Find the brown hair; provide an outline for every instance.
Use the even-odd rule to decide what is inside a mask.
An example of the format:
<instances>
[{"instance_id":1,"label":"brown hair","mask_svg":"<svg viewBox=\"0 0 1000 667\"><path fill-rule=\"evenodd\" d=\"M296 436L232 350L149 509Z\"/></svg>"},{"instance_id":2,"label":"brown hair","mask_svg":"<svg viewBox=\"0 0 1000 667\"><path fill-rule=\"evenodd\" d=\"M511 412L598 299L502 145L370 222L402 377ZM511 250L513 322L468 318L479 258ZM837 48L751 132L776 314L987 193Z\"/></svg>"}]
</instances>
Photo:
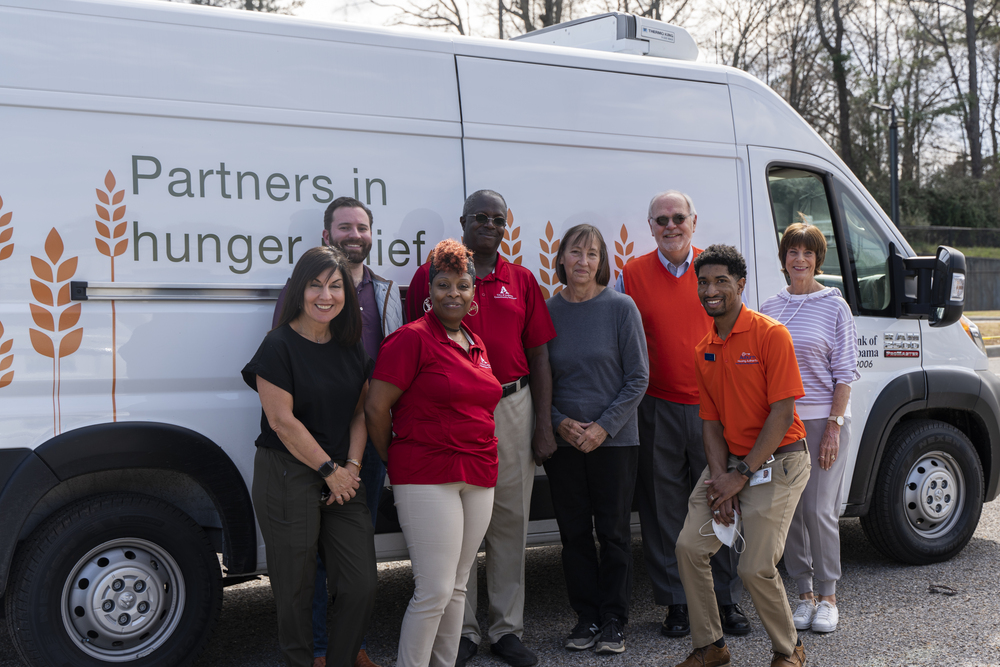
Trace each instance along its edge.
<instances>
[{"instance_id":1,"label":"brown hair","mask_svg":"<svg viewBox=\"0 0 1000 667\"><path fill-rule=\"evenodd\" d=\"M339 270L343 281L345 297L345 302L341 312L328 324L332 338L343 346L354 346L360 341L362 330L362 323L359 303L345 254L337 248L330 246L321 246L309 249L300 258L294 268L286 290L286 296L277 327L281 327L295 319L302 311L304 303L304 292L309 282L331 269Z\"/></svg>"},{"instance_id":2,"label":"brown hair","mask_svg":"<svg viewBox=\"0 0 1000 667\"><path fill-rule=\"evenodd\" d=\"M568 284L565 269L561 262L567 248L580 244L587 246L591 242L596 240L598 244L600 253L599 265L596 274L596 283L602 286L607 286L610 281L610 267L606 244L600 231L595 226L588 224L579 224L567 231L559 245L555 261L555 268L558 279L563 285Z\"/></svg>"},{"instance_id":3,"label":"brown hair","mask_svg":"<svg viewBox=\"0 0 1000 667\"><path fill-rule=\"evenodd\" d=\"M787 271L785 267L787 253L792 247L801 246L815 253L816 259L815 275L821 274L827 250L827 242L822 232L814 225L800 222L789 225L783 233L779 247L779 255L781 267L781 271L787 275Z\"/></svg>"},{"instance_id":4,"label":"brown hair","mask_svg":"<svg viewBox=\"0 0 1000 667\"><path fill-rule=\"evenodd\" d=\"M437 244L428 257L429 265L429 281L433 281L436 274L440 272L453 271L459 274L470 274L475 282L476 275L472 252L460 242L453 239L444 239Z\"/></svg>"}]
</instances>

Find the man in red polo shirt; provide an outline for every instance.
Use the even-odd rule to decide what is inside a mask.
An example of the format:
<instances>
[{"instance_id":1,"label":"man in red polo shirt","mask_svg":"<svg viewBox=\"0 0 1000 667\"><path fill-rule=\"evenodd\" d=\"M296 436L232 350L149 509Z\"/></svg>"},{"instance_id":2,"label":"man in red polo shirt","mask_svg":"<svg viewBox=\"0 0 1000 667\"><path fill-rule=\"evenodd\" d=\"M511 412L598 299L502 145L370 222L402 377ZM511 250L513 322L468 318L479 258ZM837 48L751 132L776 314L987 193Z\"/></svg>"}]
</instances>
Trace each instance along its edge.
<instances>
[{"instance_id":1,"label":"man in red polo shirt","mask_svg":"<svg viewBox=\"0 0 1000 667\"><path fill-rule=\"evenodd\" d=\"M528 667L537 663L537 657L521 643L523 624L525 547L535 466L554 454L556 447L551 426L551 376L546 343L555 337L555 330L535 277L528 269L506 262L498 253L506 223L507 206L501 194L490 190L480 190L467 197L460 220L463 231L462 242L473 252L477 276L475 301L463 324L483 339L495 376L504 389L494 415L498 442L499 470L491 522L485 538L487 587L489 596L488 635L493 653L514 667ZM478 652L481 635L475 613L477 605L477 576L474 568L468 580L465 618L456 667L461 667ZM417 320L429 307L428 265L418 267L407 292L409 321Z\"/></svg>"},{"instance_id":2,"label":"man in red polo shirt","mask_svg":"<svg viewBox=\"0 0 1000 667\"><path fill-rule=\"evenodd\" d=\"M689 498L687 515L676 546L679 573L688 599L693 651L679 667L718 667L731 664L717 608L709 559L722 546L715 525L729 527L741 515L745 548L740 558L739 572L773 645L772 667L803 667L806 653L797 636L783 583L776 566L782 554L790 522L811 470L803 425L795 411L794 400L805 395L791 337L782 324L743 305L740 298L746 282L746 263L734 246L712 245L694 260L700 301L714 321L713 329L695 348L696 376L701 399L699 410L708 465Z\"/></svg>"}]
</instances>

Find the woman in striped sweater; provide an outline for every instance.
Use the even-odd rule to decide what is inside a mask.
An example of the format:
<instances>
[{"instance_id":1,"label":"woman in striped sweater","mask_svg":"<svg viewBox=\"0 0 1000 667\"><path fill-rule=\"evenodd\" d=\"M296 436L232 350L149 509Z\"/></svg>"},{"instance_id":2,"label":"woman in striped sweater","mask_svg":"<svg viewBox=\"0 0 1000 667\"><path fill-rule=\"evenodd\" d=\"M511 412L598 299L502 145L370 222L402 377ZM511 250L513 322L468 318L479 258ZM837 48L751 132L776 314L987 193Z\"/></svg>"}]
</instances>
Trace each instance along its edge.
<instances>
[{"instance_id":1,"label":"woman in striped sweater","mask_svg":"<svg viewBox=\"0 0 1000 667\"><path fill-rule=\"evenodd\" d=\"M793 615L795 627L800 630L811 629L815 632L833 632L839 620L835 594L836 582L841 577L839 515L842 502L842 486L850 440L850 384L861 376L857 372L856 327L849 307L837 289L823 286L816 280L825 259L827 244L822 232L813 225L794 223L785 230L778 249L782 270L789 278L790 286L764 302L759 310L785 325L791 333L806 395L796 402L796 409L805 426L813 471L790 526L784 556L787 572L796 580L800 599Z\"/></svg>"}]
</instances>

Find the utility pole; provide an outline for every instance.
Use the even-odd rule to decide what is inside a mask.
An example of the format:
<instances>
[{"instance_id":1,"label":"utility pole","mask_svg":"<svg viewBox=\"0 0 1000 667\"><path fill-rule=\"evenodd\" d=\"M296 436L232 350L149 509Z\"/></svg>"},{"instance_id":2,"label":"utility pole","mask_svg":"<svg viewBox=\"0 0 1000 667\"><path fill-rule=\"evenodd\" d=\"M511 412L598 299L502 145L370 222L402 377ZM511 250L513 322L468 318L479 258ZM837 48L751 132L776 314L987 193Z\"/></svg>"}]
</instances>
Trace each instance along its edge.
<instances>
[{"instance_id":1,"label":"utility pole","mask_svg":"<svg viewBox=\"0 0 1000 667\"><path fill-rule=\"evenodd\" d=\"M893 224L898 228L900 223L899 206L898 157L898 132L899 124L896 114L896 108L894 102L887 105L872 103L872 106L880 110L890 112L890 135L889 139L890 159L890 213Z\"/></svg>"}]
</instances>

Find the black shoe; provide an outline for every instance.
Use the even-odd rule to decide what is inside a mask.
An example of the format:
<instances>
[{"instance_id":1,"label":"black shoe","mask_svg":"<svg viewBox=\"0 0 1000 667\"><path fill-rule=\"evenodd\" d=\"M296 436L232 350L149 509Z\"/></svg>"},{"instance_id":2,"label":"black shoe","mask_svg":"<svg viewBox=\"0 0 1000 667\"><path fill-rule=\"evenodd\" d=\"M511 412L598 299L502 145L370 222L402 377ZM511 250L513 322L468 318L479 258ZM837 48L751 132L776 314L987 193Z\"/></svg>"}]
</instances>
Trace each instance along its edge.
<instances>
[{"instance_id":1,"label":"black shoe","mask_svg":"<svg viewBox=\"0 0 1000 667\"><path fill-rule=\"evenodd\" d=\"M595 652L597 654L606 655L616 654L624 652L625 648L624 628L622 622L616 616L609 616L602 627L600 638L597 642Z\"/></svg>"},{"instance_id":2,"label":"black shoe","mask_svg":"<svg viewBox=\"0 0 1000 667\"><path fill-rule=\"evenodd\" d=\"M537 664L538 660L534 653L524 647L519 638L513 634L505 634L495 643L491 644L491 652L496 655L513 667L530 667Z\"/></svg>"},{"instance_id":3,"label":"black shoe","mask_svg":"<svg viewBox=\"0 0 1000 667\"><path fill-rule=\"evenodd\" d=\"M686 604L679 605L669 605L668 612L661 626L660 631L662 635L669 637L682 637L690 634L690 625L688 613L688 608Z\"/></svg>"},{"instance_id":4,"label":"black shoe","mask_svg":"<svg viewBox=\"0 0 1000 667\"><path fill-rule=\"evenodd\" d=\"M470 639L463 636L460 640L458 652L456 660L455 667L464 667L468 661L478 653L478 645Z\"/></svg>"},{"instance_id":5,"label":"black shoe","mask_svg":"<svg viewBox=\"0 0 1000 667\"><path fill-rule=\"evenodd\" d=\"M566 639L564 645L565 649L576 651L589 649L594 646L597 642L601 629L596 623L585 621L580 621Z\"/></svg>"},{"instance_id":6,"label":"black shoe","mask_svg":"<svg viewBox=\"0 0 1000 667\"><path fill-rule=\"evenodd\" d=\"M742 636L750 633L751 629L750 622L737 603L732 605L723 605L720 609L720 616L724 633L729 635Z\"/></svg>"}]
</instances>

